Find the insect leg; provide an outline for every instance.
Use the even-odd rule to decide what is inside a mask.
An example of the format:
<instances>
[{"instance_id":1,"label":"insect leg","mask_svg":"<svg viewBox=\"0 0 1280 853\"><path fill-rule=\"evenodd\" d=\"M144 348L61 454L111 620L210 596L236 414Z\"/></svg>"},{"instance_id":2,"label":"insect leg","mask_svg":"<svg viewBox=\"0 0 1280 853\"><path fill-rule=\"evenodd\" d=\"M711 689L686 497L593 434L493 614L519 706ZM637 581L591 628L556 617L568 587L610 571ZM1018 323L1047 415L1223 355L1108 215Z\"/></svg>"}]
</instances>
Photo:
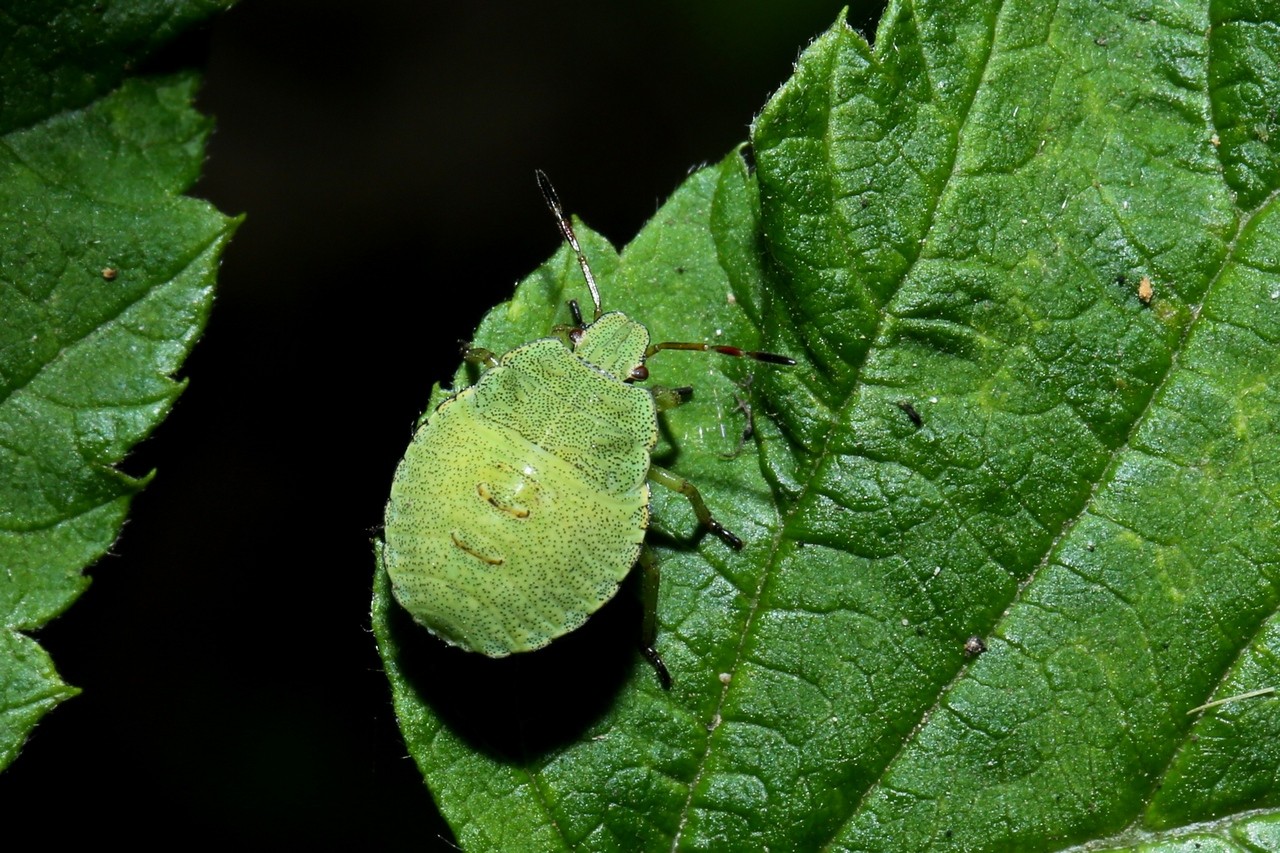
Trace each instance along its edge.
<instances>
[{"instance_id":1,"label":"insect leg","mask_svg":"<svg viewBox=\"0 0 1280 853\"><path fill-rule=\"evenodd\" d=\"M657 603L660 578L660 571L655 557L650 549L646 547L641 552L639 559L641 570L641 591L643 614L641 645L641 652L654 668L664 690L669 690L672 683L670 675L656 648L657 624Z\"/></svg>"},{"instance_id":2,"label":"insect leg","mask_svg":"<svg viewBox=\"0 0 1280 853\"><path fill-rule=\"evenodd\" d=\"M665 411L688 402L692 398L693 388L688 386L673 388L655 386L649 388L658 411Z\"/></svg>"},{"instance_id":3,"label":"insect leg","mask_svg":"<svg viewBox=\"0 0 1280 853\"><path fill-rule=\"evenodd\" d=\"M462 353L464 361L474 364L480 365L486 368L492 368L499 365L499 360L496 354L487 348L473 347L464 342Z\"/></svg>"},{"instance_id":4,"label":"insect leg","mask_svg":"<svg viewBox=\"0 0 1280 853\"><path fill-rule=\"evenodd\" d=\"M740 550L744 543L712 516L696 487L689 481L656 465L651 465L648 475L651 480L680 493L688 499L699 522L709 529L735 550Z\"/></svg>"}]
</instances>

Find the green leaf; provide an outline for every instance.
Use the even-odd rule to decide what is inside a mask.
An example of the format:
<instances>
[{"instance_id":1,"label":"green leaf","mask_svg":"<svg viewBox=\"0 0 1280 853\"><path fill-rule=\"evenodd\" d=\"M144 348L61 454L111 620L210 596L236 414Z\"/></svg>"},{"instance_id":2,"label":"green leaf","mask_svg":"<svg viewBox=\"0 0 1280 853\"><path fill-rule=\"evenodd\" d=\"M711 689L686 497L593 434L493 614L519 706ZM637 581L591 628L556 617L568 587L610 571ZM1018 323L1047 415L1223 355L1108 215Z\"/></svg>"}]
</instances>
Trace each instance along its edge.
<instances>
[{"instance_id":1,"label":"green leaf","mask_svg":"<svg viewBox=\"0 0 1280 853\"><path fill-rule=\"evenodd\" d=\"M754 174L737 154L692 176L616 261L595 238L587 246L606 304L648 324L656 339L728 340L797 356L793 369L666 353L650 362L655 385L693 384L695 401L668 413L659 461L694 480L717 515L748 542L741 554L698 532L687 505L654 491L654 530L663 572L658 643L676 682L666 694L635 650L640 615L627 590L584 627L543 651L497 662L441 647L397 608L379 571L373 617L407 744L460 844L469 849L855 850L1274 849L1280 841L1280 702L1274 693L1245 694L1280 685L1280 138L1270 128L1280 96L1280 22L1270 4L973 4L892 4L872 46L839 23L813 44L753 126ZM481 325L475 340L498 351L545 333L583 288L563 250ZM729 459L747 419L736 403L749 386L753 450Z\"/></svg>"},{"instance_id":2,"label":"green leaf","mask_svg":"<svg viewBox=\"0 0 1280 853\"><path fill-rule=\"evenodd\" d=\"M235 0L10 0L0 12L0 80L5 81L4 97L0 101L0 135L37 123L60 111L83 106L119 85L141 60L186 28L231 5Z\"/></svg>"},{"instance_id":3,"label":"green leaf","mask_svg":"<svg viewBox=\"0 0 1280 853\"><path fill-rule=\"evenodd\" d=\"M114 467L166 414L183 385L172 380L207 319L218 258L236 224L203 202L181 196L198 175L211 122L190 108L197 81L193 75L130 81L88 106L67 111L117 80L118 72L99 68L88 54L76 55L77 38L135 61L156 39L142 31L147 9L156 34L207 12L210 3L163 9L173 4L85 4L55 13L47 30L39 26L51 13L40 4L10 6L3 15L5 97L0 117L0 317L0 487L0 611L4 617L0 663L0 768L10 763L38 718L77 690L61 682L48 656L27 634L65 610L89 584L81 570L106 552L118 534L132 496L148 479L126 475Z\"/></svg>"}]
</instances>

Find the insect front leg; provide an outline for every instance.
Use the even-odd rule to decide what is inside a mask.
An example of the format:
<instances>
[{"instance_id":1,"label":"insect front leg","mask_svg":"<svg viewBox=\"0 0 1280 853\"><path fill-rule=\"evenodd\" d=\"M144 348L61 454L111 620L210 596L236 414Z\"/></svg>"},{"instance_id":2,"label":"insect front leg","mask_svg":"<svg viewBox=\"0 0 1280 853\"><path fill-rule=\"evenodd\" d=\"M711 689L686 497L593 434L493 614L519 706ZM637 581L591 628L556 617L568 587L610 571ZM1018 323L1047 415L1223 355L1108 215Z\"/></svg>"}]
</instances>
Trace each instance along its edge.
<instances>
[{"instance_id":1,"label":"insect front leg","mask_svg":"<svg viewBox=\"0 0 1280 853\"><path fill-rule=\"evenodd\" d=\"M648 474L649 479L685 496L689 501L699 522L718 536L734 550L741 550L743 542L711 515L698 489L689 481L667 470L655 465L651 465Z\"/></svg>"},{"instance_id":2,"label":"insect front leg","mask_svg":"<svg viewBox=\"0 0 1280 853\"><path fill-rule=\"evenodd\" d=\"M641 652L654 668L664 690L669 690L672 683L671 677L664 663L656 650L658 593L660 581L660 571L655 556L647 546L641 549L639 560L641 572L641 594L643 614L641 642Z\"/></svg>"},{"instance_id":3,"label":"insect front leg","mask_svg":"<svg viewBox=\"0 0 1280 853\"><path fill-rule=\"evenodd\" d=\"M496 354L492 351L486 348L480 347L474 347L465 342L462 342L462 358L468 363L478 365L486 369L490 369L498 366L500 362Z\"/></svg>"}]
</instances>

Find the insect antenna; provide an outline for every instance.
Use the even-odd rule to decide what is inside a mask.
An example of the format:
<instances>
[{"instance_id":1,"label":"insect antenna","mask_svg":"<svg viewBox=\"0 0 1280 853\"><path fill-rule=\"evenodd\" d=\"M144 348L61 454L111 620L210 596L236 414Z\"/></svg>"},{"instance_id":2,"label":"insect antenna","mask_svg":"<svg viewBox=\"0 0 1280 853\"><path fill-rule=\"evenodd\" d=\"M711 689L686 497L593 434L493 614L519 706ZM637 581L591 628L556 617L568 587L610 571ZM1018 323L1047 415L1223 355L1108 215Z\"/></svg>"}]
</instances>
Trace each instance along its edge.
<instances>
[{"instance_id":1,"label":"insect antenna","mask_svg":"<svg viewBox=\"0 0 1280 853\"><path fill-rule=\"evenodd\" d=\"M568 219L565 214L557 194L545 173L539 169L535 171L539 187L548 206L556 219L560 231L576 255L578 263L584 275L593 299L595 319L599 319L602 314L600 297L596 283L584 253L581 249Z\"/></svg>"},{"instance_id":2,"label":"insect antenna","mask_svg":"<svg viewBox=\"0 0 1280 853\"><path fill-rule=\"evenodd\" d=\"M774 364L789 366L795 365L796 361L790 357L774 353L757 351L748 351L737 347L722 345L715 345L698 342L661 342L649 346L646 351L646 357L651 356L662 350L679 350L713 352L734 357L743 357Z\"/></svg>"}]
</instances>

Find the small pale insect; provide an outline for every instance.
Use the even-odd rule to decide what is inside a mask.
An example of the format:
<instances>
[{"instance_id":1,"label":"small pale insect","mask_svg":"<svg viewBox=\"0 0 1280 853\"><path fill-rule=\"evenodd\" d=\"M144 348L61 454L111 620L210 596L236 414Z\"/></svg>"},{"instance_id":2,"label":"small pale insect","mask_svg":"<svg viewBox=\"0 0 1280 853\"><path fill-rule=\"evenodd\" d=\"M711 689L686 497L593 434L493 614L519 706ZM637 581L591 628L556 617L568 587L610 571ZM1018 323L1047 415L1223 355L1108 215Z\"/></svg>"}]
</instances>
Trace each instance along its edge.
<instances>
[{"instance_id":1,"label":"small pale insect","mask_svg":"<svg viewBox=\"0 0 1280 853\"><path fill-rule=\"evenodd\" d=\"M657 411L686 402L692 389L649 389L633 384L649 377L645 359L664 349L711 351L778 364L795 364L785 356L701 343L651 343L647 328L619 312L603 313L594 276L550 183L540 171L537 180L565 239L575 254L594 301L594 321L585 323L575 302L569 302L575 325L497 356L486 349L468 348L463 357L485 369L478 381L445 400L417 430L395 474L386 510L383 557L395 597L416 621L449 644L495 658L538 649L578 627L612 598L635 563L641 563L645 609L640 646L666 688L671 680L655 646L658 567L642 548L649 519L649 480L678 491L689 500L699 521L735 550L743 543L712 516L695 486L649 460L658 438Z\"/></svg>"},{"instance_id":2,"label":"small pale insect","mask_svg":"<svg viewBox=\"0 0 1280 853\"><path fill-rule=\"evenodd\" d=\"M1149 305L1154 297L1154 289L1150 277L1143 275L1140 280L1137 292L1138 297L1144 305Z\"/></svg>"}]
</instances>

